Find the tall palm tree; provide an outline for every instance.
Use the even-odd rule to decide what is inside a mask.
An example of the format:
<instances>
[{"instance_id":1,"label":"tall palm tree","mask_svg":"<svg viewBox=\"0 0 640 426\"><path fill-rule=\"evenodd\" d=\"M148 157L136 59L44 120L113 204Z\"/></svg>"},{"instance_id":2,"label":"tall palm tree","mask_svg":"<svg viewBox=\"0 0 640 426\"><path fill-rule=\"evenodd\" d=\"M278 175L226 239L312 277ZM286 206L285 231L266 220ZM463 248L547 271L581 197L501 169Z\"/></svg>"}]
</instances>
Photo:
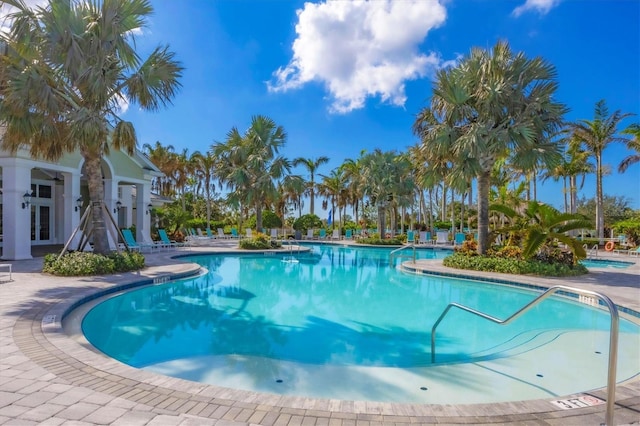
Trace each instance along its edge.
<instances>
[{"instance_id":1,"label":"tall palm tree","mask_svg":"<svg viewBox=\"0 0 640 426\"><path fill-rule=\"evenodd\" d=\"M314 215L314 209L315 191L317 187L315 180L315 174L317 170L320 166L329 162L329 158L325 156L321 156L314 159L312 158L307 158L299 157L293 160L293 166L303 165L309 173L308 188L308 192L310 200L310 214Z\"/></svg>"},{"instance_id":2,"label":"tall palm tree","mask_svg":"<svg viewBox=\"0 0 640 426\"><path fill-rule=\"evenodd\" d=\"M197 151L192 156L195 162L195 174L202 189L204 194L206 205L206 216L207 224L210 224L211 218L211 201L215 193L216 181L216 170L217 160L210 150L203 154Z\"/></svg>"},{"instance_id":3,"label":"tall palm tree","mask_svg":"<svg viewBox=\"0 0 640 426\"><path fill-rule=\"evenodd\" d=\"M627 168L633 164L640 162L640 124L634 123L620 133L632 135L631 139L627 141L627 147L631 150L635 152L624 158L619 165L618 170L621 174L622 173L626 172Z\"/></svg>"},{"instance_id":4,"label":"tall palm tree","mask_svg":"<svg viewBox=\"0 0 640 426\"><path fill-rule=\"evenodd\" d=\"M326 197L331 202L331 211L333 216L332 229L335 229L336 217L339 227L342 221L341 209L345 204L347 179L345 173L340 167L331 171L330 175L319 175L322 177L322 181L319 186L320 193ZM337 215L336 213L336 206L340 211Z\"/></svg>"},{"instance_id":5,"label":"tall palm tree","mask_svg":"<svg viewBox=\"0 0 640 426\"><path fill-rule=\"evenodd\" d=\"M180 85L179 81L183 69L167 47L157 47L144 61L136 54L133 33L146 25L153 10L148 0L116 0L83 2L51 0L43 7L29 8L23 0L4 0L18 10L10 16L12 24L7 32L0 33L0 40L6 47L0 55L0 99L0 123L7 125L2 147L14 153L27 143L32 157L55 161L68 152L79 152L83 156L91 204L100 206L104 199L103 180L100 166L102 158L112 147L133 154L137 141L133 123L122 120L118 115L120 101L126 99L146 110L155 110L170 103ZM94 252L106 254L110 251L102 209L92 209Z\"/></svg>"},{"instance_id":6,"label":"tall palm tree","mask_svg":"<svg viewBox=\"0 0 640 426\"><path fill-rule=\"evenodd\" d=\"M257 229L262 229L262 211L267 200L274 200L278 197L277 181L285 176L290 170L291 166L289 161L279 154L279 150L285 145L287 136L283 127L278 125L270 118L258 115L253 117L249 127L242 135L235 127L230 130L224 143L217 143L212 148L215 155L218 159L220 180L231 190L230 200L239 205L241 213L243 208L255 208Z\"/></svg>"},{"instance_id":7,"label":"tall palm tree","mask_svg":"<svg viewBox=\"0 0 640 426\"><path fill-rule=\"evenodd\" d=\"M557 133L567 108L553 99L557 88L555 68L540 57L529 59L522 53L513 53L507 43L500 41L490 51L476 48L455 67L442 69L437 73L430 106L422 110L414 124L414 131L428 150L435 156L445 157L453 154L456 160L452 163L454 168L458 167L459 161L466 160L463 165L477 177L478 195L478 252L483 255L489 247L489 200L490 176L494 165L499 159L510 156L519 160L530 162L532 158L545 165L557 162L561 159L558 144L550 140L549 135Z\"/></svg>"},{"instance_id":8,"label":"tall palm tree","mask_svg":"<svg viewBox=\"0 0 640 426\"><path fill-rule=\"evenodd\" d=\"M364 204L362 200L364 196L361 168L362 168L361 160L346 159L340 166L340 167L344 173L347 183L346 184L346 202L353 206L354 221L358 223L359 219L360 206Z\"/></svg>"},{"instance_id":9,"label":"tall palm tree","mask_svg":"<svg viewBox=\"0 0 640 426\"><path fill-rule=\"evenodd\" d=\"M593 121L581 120L570 125L574 135L578 143L596 159L596 227L598 238L603 240L604 236L604 198L602 184L604 169L602 162L603 151L610 143L619 142L627 142L626 138L618 136L618 126L622 120L630 115L617 110L610 115L605 100L601 100L596 103Z\"/></svg>"},{"instance_id":10,"label":"tall palm tree","mask_svg":"<svg viewBox=\"0 0 640 426\"><path fill-rule=\"evenodd\" d=\"M163 176L154 179L152 183L152 188L163 196L169 196L173 195L173 187L171 175L176 166L176 154L172 145L164 146L157 140L154 145L146 144L143 145L144 152L150 160L163 174Z\"/></svg>"}]
</instances>

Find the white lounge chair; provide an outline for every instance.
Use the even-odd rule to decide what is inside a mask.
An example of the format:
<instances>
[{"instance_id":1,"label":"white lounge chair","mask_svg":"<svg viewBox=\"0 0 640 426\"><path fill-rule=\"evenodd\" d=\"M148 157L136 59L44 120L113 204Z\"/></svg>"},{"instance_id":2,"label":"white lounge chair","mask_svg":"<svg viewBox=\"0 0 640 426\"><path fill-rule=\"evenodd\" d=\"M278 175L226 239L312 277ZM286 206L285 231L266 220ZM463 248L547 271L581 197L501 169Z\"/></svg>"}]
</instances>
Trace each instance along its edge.
<instances>
[{"instance_id":1,"label":"white lounge chair","mask_svg":"<svg viewBox=\"0 0 640 426\"><path fill-rule=\"evenodd\" d=\"M331 239L334 240L339 240L341 239L340 230L338 229L334 229L332 233Z\"/></svg>"},{"instance_id":2,"label":"white lounge chair","mask_svg":"<svg viewBox=\"0 0 640 426\"><path fill-rule=\"evenodd\" d=\"M251 228L247 228L245 229L246 237L248 238L252 238L252 232Z\"/></svg>"},{"instance_id":3,"label":"white lounge chair","mask_svg":"<svg viewBox=\"0 0 640 426\"><path fill-rule=\"evenodd\" d=\"M420 231L419 233L419 237L418 244L432 244L431 233L432 232L426 231Z\"/></svg>"},{"instance_id":4,"label":"white lounge chair","mask_svg":"<svg viewBox=\"0 0 640 426\"><path fill-rule=\"evenodd\" d=\"M307 230L306 239L310 240L313 239L314 239L314 231L313 229L309 229Z\"/></svg>"},{"instance_id":5,"label":"white lounge chair","mask_svg":"<svg viewBox=\"0 0 640 426\"><path fill-rule=\"evenodd\" d=\"M448 236L448 232L446 231L438 231L436 234L436 244L449 244Z\"/></svg>"},{"instance_id":6,"label":"white lounge chair","mask_svg":"<svg viewBox=\"0 0 640 426\"><path fill-rule=\"evenodd\" d=\"M272 228L270 231L270 236L272 240L277 240L278 238L277 230L276 228Z\"/></svg>"},{"instance_id":7,"label":"white lounge chair","mask_svg":"<svg viewBox=\"0 0 640 426\"><path fill-rule=\"evenodd\" d=\"M230 236L225 234L223 229L221 228L217 228L217 238L222 239L228 239L232 237Z\"/></svg>"}]
</instances>

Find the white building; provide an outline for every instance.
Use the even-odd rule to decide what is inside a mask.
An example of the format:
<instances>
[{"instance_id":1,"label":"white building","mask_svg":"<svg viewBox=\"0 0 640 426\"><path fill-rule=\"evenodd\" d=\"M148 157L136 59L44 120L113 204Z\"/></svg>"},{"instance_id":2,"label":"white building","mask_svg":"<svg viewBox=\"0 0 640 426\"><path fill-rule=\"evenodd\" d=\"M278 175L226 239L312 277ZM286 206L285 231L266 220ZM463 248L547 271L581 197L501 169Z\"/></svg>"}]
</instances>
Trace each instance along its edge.
<instances>
[{"instance_id":1,"label":"white building","mask_svg":"<svg viewBox=\"0 0 640 426\"><path fill-rule=\"evenodd\" d=\"M31 247L37 245L64 244L79 225L80 219L89 202L88 188L83 172L83 158L79 153L67 154L55 163L32 159L27 150L21 150L16 155L0 150L0 187L2 192L0 196L0 231L3 260L32 259ZM102 160L105 203L116 219L120 228L136 225L136 239L140 242L150 242L151 208L151 180L163 175L144 154L137 152L132 156L111 148L111 153Z\"/></svg>"}]
</instances>

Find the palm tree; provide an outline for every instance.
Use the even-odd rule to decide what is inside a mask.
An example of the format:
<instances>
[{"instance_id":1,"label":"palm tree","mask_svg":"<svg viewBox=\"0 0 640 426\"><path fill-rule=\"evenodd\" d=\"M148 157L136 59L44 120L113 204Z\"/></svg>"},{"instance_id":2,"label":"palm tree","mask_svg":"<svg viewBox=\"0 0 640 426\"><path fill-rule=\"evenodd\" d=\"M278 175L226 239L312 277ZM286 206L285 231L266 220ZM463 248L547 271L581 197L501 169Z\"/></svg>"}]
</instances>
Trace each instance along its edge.
<instances>
[{"instance_id":1,"label":"palm tree","mask_svg":"<svg viewBox=\"0 0 640 426\"><path fill-rule=\"evenodd\" d=\"M340 210L345 204L346 189L347 179L345 173L340 167L331 171L330 175L319 175L322 177L322 181L319 186L320 193L326 197L331 203L331 211L333 216L332 229L335 229L336 217L338 217L339 227L342 221L341 213L336 214L336 205Z\"/></svg>"},{"instance_id":2,"label":"palm tree","mask_svg":"<svg viewBox=\"0 0 640 426\"><path fill-rule=\"evenodd\" d=\"M478 193L478 229L479 235L478 252L483 255L488 248L489 226L489 193L491 172L496 161L509 156L527 164L537 163L554 165L561 158L558 144L548 137L559 129L567 107L553 100L557 87L555 68L541 58L528 59L521 53L513 54L507 42L500 41L489 51L476 48L454 68L441 69L437 74L430 107L423 109L414 123L414 131L420 138L426 149L435 157L455 156L452 164L455 169L460 163L477 177Z\"/></svg>"},{"instance_id":3,"label":"palm tree","mask_svg":"<svg viewBox=\"0 0 640 426\"><path fill-rule=\"evenodd\" d=\"M571 128L578 143L596 159L596 227L598 238L602 240L604 237L604 213L602 179L604 172L604 168L602 162L603 151L610 143L619 142L627 142L626 138L617 136L619 123L630 114L627 113L623 114L619 109L610 115L605 100L601 100L596 103L594 116L594 120L581 120L571 124Z\"/></svg>"},{"instance_id":4,"label":"palm tree","mask_svg":"<svg viewBox=\"0 0 640 426\"><path fill-rule=\"evenodd\" d=\"M173 145L164 146L157 140L154 145L146 144L143 145L144 152L153 164L163 173L162 177L155 178L151 185L153 189L163 196L169 196L173 195L173 188L172 181L170 177L173 171L176 167L176 154L175 154Z\"/></svg>"},{"instance_id":5,"label":"palm tree","mask_svg":"<svg viewBox=\"0 0 640 426\"><path fill-rule=\"evenodd\" d=\"M314 159L299 157L293 160L293 166L297 166L302 164L309 172L308 188L308 192L310 200L310 214L314 214L314 207L315 191L317 186L315 180L315 172L317 171L318 167L329 162L329 158L325 156L322 156Z\"/></svg>"},{"instance_id":6,"label":"palm tree","mask_svg":"<svg viewBox=\"0 0 640 426\"><path fill-rule=\"evenodd\" d=\"M636 152L631 154L623 159L619 165L618 170L621 174L622 173L626 172L627 168L633 164L640 162L640 124L634 123L620 133L632 135L632 139L627 141L627 147L631 150Z\"/></svg>"},{"instance_id":7,"label":"palm tree","mask_svg":"<svg viewBox=\"0 0 640 426\"><path fill-rule=\"evenodd\" d=\"M49 1L48 6L31 9L21 0L4 0L18 10L11 15L11 27L0 35L5 48L1 56L0 88L1 86L0 123L7 126L1 147L13 153L27 143L32 157L55 161L68 152L79 152L83 157L91 204L102 205L104 196L101 159L112 147L133 154L137 141L133 123L122 120L118 115L120 101L126 99L146 110L155 110L170 103L180 85L179 80L183 69L167 47L157 47L143 62L136 52L133 37L134 31L145 26L153 9L148 0L115 0L96 2ZM106 253L110 251L102 209L93 209L92 214L95 253Z\"/></svg>"},{"instance_id":8,"label":"palm tree","mask_svg":"<svg viewBox=\"0 0 640 426\"><path fill-rule=\"evenodd\" d=\"M234 127L228 132L226 142L215 144L212 148L214 154L218 159L218 177L231 191L228 199L238 205L242 214L242 209L250 207L255 209L257 229L262 229L262 210L267 200L275 200L278 196L277 185L276 181L284 177L290 170L290 161L277 154L286 142L287 135L282 126L277 126L273 120L267 117L258 115L253 117L250 126L243 135Z\"/></svg>"},{"instance_id":9,"label":"palm tree","mask_svg":"<svg viewBox=\"0 0 640 426\"><path fill-rule=\"evenodd\" d=\"M215 192L215 181L217 160L210 150L203 154L197 151L192 156L195 162L195 174L199 183L203 190L206 204L206 216L207 224L210 225L211 217L211 201Z\"/></svg>"}]
</instances>

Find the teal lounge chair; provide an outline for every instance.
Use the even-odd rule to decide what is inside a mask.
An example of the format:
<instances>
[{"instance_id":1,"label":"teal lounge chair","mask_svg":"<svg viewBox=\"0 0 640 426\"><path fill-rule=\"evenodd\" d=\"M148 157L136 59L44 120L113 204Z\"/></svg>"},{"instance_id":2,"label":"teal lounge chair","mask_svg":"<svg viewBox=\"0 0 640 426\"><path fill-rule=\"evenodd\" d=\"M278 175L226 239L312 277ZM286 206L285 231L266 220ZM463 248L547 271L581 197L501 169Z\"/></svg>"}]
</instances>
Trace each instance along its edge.
<instances>
[{"instance_id":1,"label":"teal lounge chair","mask_svg":"<svg viewBox=\"0 0 640 426\"><path fill-rule=\"evenodd\" d=\"M325 229L320 229L319 234L319 239L324 240L325 240L327 236L326 231Z\"/></svg>"},{"instance_id":2,"label":"teal lounge chair","mask_svg":"<svg viewBox=\"0 0 640 426\"><path fill-rule=\"evenodd\" d=\"M353 237L353 231L351 229L347 229L345 232L345 239L347 240L351 240Z\"/></svg>"},{"instance_id":3,"label":"teal lounge chair","mask_svg":"<svg viewBox=\"0 0 640 426\"><path fill-rule=\"evenodd\" d=\"M239 236L238 232L236 228L232 228L231 231L232 234L232 238L234 238L238 239L239 237Z\"/></svg>"},{"instance_id":4,"label":"teal lounge chair","mask_svg":"<svg viewBox=\"0 0 640 426\"><path fill-rule=\"evenodd\" d=\"M624 250L613 250L614 253L621 254L625 254L633 256L640 256L640 246L638 246L638 247L634 249Z\"/></svg>"},{"instance_id":5,"label":"teal lounge chair","mask_svg":"<svg viewBox=\"0 0 640 426\"><path fill-rule=\"evenodd\" d=\"M184 247L187 245L184 243L180 242L180 243L169 239L168 235L164 229L158 229L158 234L160 238L161 242L160 244L165 248L169 249L170 248L177 248Z\"/></svg>"},{"instance_id":6,"label":"teal lounge chair","mask_svg":"<svg viewBox=\"0 0 640 426\"><path fill-rule=\"evenodd\" d=\"M459 232L455 234L454 241L454 245L462 245L466 239L466 235L464 233L460 232Z\"/></svg>"},{"instance_id":7,"label":"teal lounge chair","mask_svg":"<svg viewBox=\"0 0 640 426\"><path fill-rule=\"evenodd\" d=\"M156 244L142 243L137 243L130 229L122 229L122 235L124 239L126 244L130 250L137 251L142 251L148 248L151 252L155 247L160 248L161 246Z\"/></svg>"},{"instance_id":8,"label":"teal lounge chair","mask_svg":"<svg viewBox=\"0 0 640 426\"><path fill-rule=\"evenodd\" d=\"M414 231L408 231L407 234L407 242L408 244L412 244L415 243L415 235Z\"/></svg>"}]
</instances>

